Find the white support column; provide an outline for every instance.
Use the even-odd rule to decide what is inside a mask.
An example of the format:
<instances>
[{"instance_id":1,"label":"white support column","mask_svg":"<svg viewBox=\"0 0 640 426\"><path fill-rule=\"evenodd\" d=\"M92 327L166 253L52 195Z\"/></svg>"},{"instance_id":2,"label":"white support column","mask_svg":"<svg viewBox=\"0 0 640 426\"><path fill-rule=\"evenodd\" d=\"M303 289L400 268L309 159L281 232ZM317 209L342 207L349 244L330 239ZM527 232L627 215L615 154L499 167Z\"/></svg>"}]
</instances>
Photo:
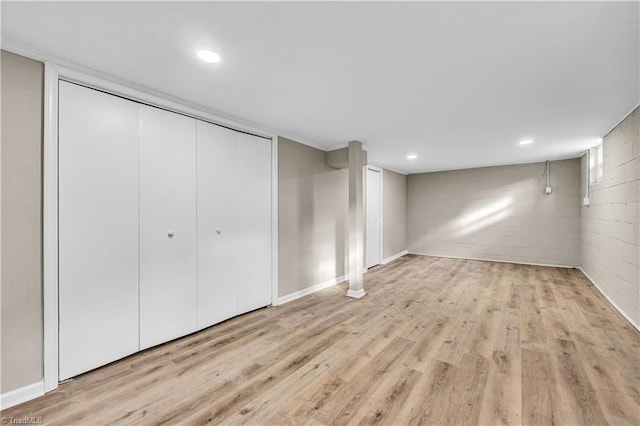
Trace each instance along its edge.
<instances>
[{"instance_id":1,"label":"white support column","mask_svg":"<svg viewBox=\"0 0 640 426\"><path fill-rule=\"evenodd\" d=\"M363 184L363 166L364 154L361 143L357 141L350 141L348 148L349 182L349 289L347 293L347 297L358 298L365 296L363 273L364 263L364 207Z\"/></svg>"}]
</instances>

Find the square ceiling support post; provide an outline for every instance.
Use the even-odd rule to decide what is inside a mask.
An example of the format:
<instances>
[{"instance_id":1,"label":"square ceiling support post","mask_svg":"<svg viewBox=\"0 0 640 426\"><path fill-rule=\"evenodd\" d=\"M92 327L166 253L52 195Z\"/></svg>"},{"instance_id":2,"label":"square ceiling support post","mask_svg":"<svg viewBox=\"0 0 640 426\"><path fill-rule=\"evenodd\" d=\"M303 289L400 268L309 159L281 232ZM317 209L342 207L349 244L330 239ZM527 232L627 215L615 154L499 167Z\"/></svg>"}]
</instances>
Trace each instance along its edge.
<instances>
[{"instance_id":1,"label":"square ceiling support post","mask_svg":"<svg viewBox=\"0 0 640 426\"><path fill-rule=\"evenodd\" d=\"M348 147L349 202L349 288L347 293L347 297L358 298L365 296L363 273L364 265L364 199L363 188L364 172L363 168L364 154L361 143L357 141L350 141Z\"/></svg>"}]
</instances>

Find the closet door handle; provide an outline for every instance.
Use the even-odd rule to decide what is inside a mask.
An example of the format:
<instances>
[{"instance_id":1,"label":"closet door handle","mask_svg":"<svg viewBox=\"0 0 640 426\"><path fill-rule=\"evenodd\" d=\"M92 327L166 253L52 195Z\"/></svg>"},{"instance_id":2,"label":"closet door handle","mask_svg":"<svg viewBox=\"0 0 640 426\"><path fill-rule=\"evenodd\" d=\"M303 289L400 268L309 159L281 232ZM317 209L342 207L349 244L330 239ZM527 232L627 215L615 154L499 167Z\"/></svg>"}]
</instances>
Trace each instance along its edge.
<instances>
[{"instance_id":1,"label":"closet door handle","mask_svg":"<svg viewBox=\"0 0 640 426\"><path fill-rule=\"evenodd\" d=\"M174 237L174 233L173 231L169 231L168 234L168 238L172 238Z\"/></svg>"},{"instance_id":2,"label":"closet door handle","mask_svg":"<svg viewBox=\"0 0 640 426\"><path fill-rule=\"evenodd\" d=\"M221 235L222 231L220 228L216 228L216 233L219 235Z\"/></svg>"}]
</instances>

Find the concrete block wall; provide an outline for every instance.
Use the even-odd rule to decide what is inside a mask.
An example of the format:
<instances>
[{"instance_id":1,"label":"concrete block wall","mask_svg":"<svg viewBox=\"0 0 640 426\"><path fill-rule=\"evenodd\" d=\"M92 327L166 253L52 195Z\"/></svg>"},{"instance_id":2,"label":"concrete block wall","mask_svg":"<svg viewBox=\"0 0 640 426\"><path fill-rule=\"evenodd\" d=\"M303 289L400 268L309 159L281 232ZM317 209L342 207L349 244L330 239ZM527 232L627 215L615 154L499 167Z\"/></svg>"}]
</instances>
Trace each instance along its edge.
<instances>
[{"instance_id":1,"label":"concrete block wall","mask_svg":"<svg viewBox=\"0 0 640 426\"><path fill-rule=\"evenodd\" d=\"M604 171L602 181L590 187L590 206L581 208L581 251L580 256L582 269L600 289L636 326L640 328L640 252L639 248L640 232L640 106L630 114L603 139L603 159ZM587 161L585 155L581 163L582 182L586 181ZM585 187L584 183L582 192L584 197Z\"/></svg>"}]
</instances>

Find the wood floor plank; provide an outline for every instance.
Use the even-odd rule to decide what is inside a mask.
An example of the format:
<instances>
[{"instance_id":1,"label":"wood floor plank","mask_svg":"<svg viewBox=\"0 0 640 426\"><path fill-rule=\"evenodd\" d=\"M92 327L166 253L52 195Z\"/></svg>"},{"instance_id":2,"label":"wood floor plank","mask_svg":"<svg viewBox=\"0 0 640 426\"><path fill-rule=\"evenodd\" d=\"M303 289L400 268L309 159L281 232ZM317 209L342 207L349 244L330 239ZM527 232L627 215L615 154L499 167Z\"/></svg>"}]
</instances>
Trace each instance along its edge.
<instances>
[{"instance_id":1,"label":"wood floor plank","mask_svg":"<svg viewBox=\"0 0 640 426\"><path fill-rule=\"evenodd\" d=\"M606 420L599 404L594 390L584 370L583 365L573 341L561 339L552 339L553 344L551 360L557 370L555 384L559 388L558 395L563 404L565 414L571 419L566 421L576 424L587 425L601 425L606 424Z\"/></svg>"},{"instance_id":2,"label":"wood floor plank","mask_svg":"<svg viewBox=\"0 0 640 426\"><path fill-rule=\"evenodd\" d=\"M278 425L299 425L305 423L306 419L314 418L315 413L323 407L330 398L345 382L343 379L328 374L324 379L305 395L290 404L286 404L282 406L278 407L278 411L268 419L267 424Z\"/></svg>"},{"instance_id":3,"label":"wood floor plank","mask_svg":"<svg viewBox=\"0 0 640 426\"><path fill-rule=\"evenodd\" d=\"M523 347L534 349L543 349L547 343L547 338L548 334L544 326L543 315L540 308L531 309L530 307L526 309L521 309L520 317L521 321L520 327L521 345Z\"/></svg>"},{"instance_id":4,"label":"wood floor plank","mask_svg":"<svg viewBox=\"0 0 640 426\"><path fill-rule=\"evenodd\" d=\"M500 373L498 367L494 364L490 364L486 386L483 397L479 420L478 424L485 425L518 425L522 423L522 415L521 411L522 401L522 379L512 375Z\"/></svg>"},{"instance_id":5,"label":"wood floor plank","mask_svg":"<svg viewBox=\"0 0 640 426\"><path fill-rule=\"evenodd\" d=\"M407 401L411 401L398 416L398 424L418 425L433 424L479 424L479 418L488 375L489 361L480 355L464 355L464 367L459 367L437 360L422 375L423 385L414 387L415 396ZM455 394L456 398L451 398L451 394Z\"/></svg>"},{"instance_id":6,"label":"wood floor plank","mask_svg":"<svg viewBox=\"0 0 640 426\"><path fill-rule=\"evenodd\" d=\"M605 415L608 424L613 425L640 425L640 409L635 401L625 393L621 393L605 390L597 390L596 394L599 404Z\"/></svg>"},{"instance_id":7,"label":"wood floor plank","mask_svg":"<svg viewBox=\"0 0 640 426\"><path fill-rule=\"evenodd\" d=\"M383 381L369 399L350 421L349 424L368 425L393 425L396 421L396 417L415 385L421 377L421 373L408 368L397 368Z\"/></svg>"},{"instance_id":8,"label":"wood floor plank","mask_svg":"<svg viewBox=\"0 0 640 426\"><path fill-rule=\"evenodd\" d=\"M458 366L460 365L466 352L466 346L473 335L476 322L474 318L468 315L462 315L454 324L447 332L446 337L442 342L438 351L435 355L435 359Z\"/></svg>"},{"instance_id":9,"label":"wood floor plank","mask_svg":"<svg viewBox=\"0 0 640 426\"><path fill-rule=\"evenodd\" d=\"M313 415L316 419L326 424L347 424L361 406L376 389L378 385L390 371L402 365L402 355L415 343L400 337L396 337L375 357L371 361L366 371L362 371L350 381L343 384L326 402L323 407Z\"/></svg>"},{"instance_id":10,"label":"wood floor plank","mask_svg":"<svg viewBox=\"0 0 640 426\"><path fill-rule=\"evenodd\" d=\"M259 423L259 419L272 417L276 414L278 407L286 403L294 405L296 400L301 398L301 395L306 395L316 382L326 375L334 363L342 354L330 347L308 362L296 371L286 377L274 386L270 392L262 392L255 398L242 405L235 413L225 420L223 424L254 424Z\"/></svg>"},{"instance_id":11,"label":"wood floor plank","mask_svg":"<svg viewBox=\"0 0 640 426\"><path fill-rule=\"evenodd\" d=\"M444 317L439 319L435 319L423 332L416 342L412 349L410 349L406 356L406 363L413 369L420 372L424 372L429 365L435 359L435 355L440 349L451 329L454 325L455 319Z\"/></svg>"},{"instance_id":12,"label":"wood floor plank","mask_svg":"<svg viewBox=\"0 0 640 426\"><path fill-rule=\"evenodd\" d=\"M263 309L235 318L185 337L144 351L75 378L42 397L3 411L2 417L41 417L45 424L76 425L99 424L201 424L308 425L312 426L388 424L392 425L455 424L599 425L603 424L640 424L640 335L579 271L570 269L408 255L386 265L373 268L365 275L366 297L356 300L346 298L344 283L278 307Z\"/></svg>"}]
</instances>

